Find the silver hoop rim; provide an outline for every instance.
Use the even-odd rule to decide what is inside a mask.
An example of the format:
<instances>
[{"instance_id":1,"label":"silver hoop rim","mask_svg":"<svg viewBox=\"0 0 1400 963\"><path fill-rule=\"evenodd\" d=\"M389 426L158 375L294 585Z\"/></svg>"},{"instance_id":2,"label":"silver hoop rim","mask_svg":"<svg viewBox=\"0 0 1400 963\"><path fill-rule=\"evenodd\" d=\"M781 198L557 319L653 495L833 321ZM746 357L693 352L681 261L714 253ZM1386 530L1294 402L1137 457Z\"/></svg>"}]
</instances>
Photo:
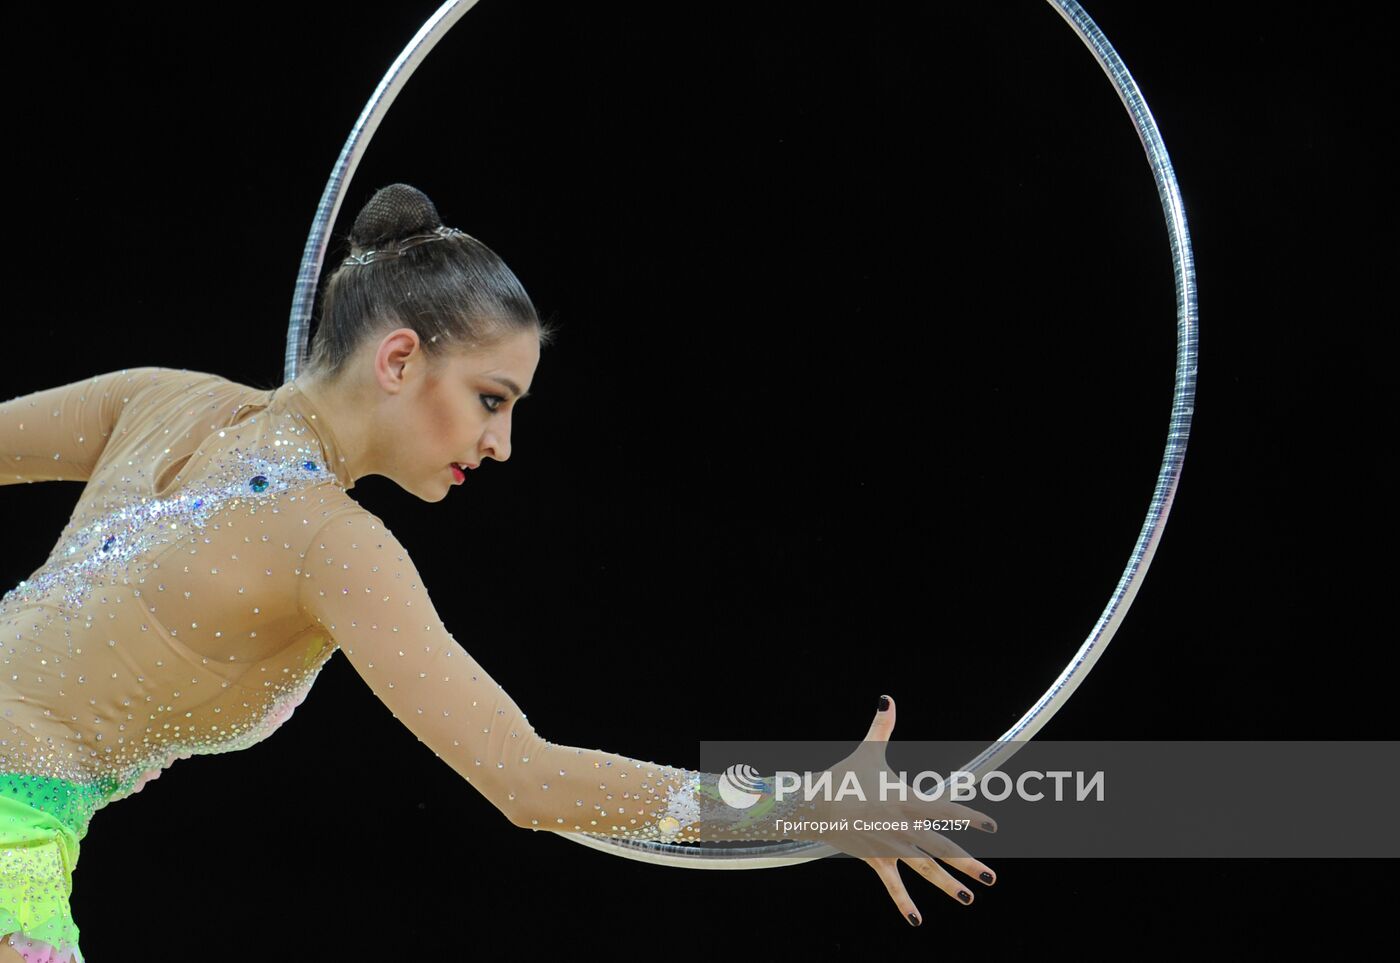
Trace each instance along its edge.
<instances>
[{"instance_id":1,"label":"silver hoop rim","mask_svg":"<svg viewBox=\"0 0 1400 963\"><path fill-rule=\"evenodd\" d=\"M1157 124L1127 67L1097 25L1075 0L1047 0L1092 52L1119 95L1142 142L1158 188L1171 245L1177 304L1176 370L1167 441L1150 505L1130 557L1109 601L1089 635L1057 679L999 739L963 768L976 778L1008 760L1046 724L1077 689L1121 626L1159 545L1180 480L1193 415L1198 363L1198 322L1195 271L1184 207L1177 180ZM448 0L428 20L391 65L353 127L322 194L305 247L295 287L285 354L284 380L294 380L304 360L313 305L328 238L351 177L385 113L416 68L440 39L478 0ZM633 841L576 833L558 833L572 841L627 858L687 868L728 869L771 868L836 854L832 848L813 842L788 842L714 850L647 841Z\"/></svg>"}]
</instances>

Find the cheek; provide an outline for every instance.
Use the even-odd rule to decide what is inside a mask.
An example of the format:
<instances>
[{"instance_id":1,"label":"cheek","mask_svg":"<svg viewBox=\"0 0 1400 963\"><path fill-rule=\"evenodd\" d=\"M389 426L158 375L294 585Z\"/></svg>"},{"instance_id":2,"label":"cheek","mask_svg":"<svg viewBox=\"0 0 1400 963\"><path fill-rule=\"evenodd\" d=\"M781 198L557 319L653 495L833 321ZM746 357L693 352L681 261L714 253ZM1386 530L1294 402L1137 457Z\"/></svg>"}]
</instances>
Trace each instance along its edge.
<instances>
[{"instance_id":1,"label":"cheek","mask_svg":"<svg viewBox=\"0 0 1400 963\"><path fill-rule=\"evenodd\" d=\"M466 415L460 410L461 403L446 392L439 392L432 398L432 403L427 406L426 422L423 427L425 436L422 440L429 445L436 447L457 445L461 445L461 439L468 428Z\"/></svg>"},{"instance_id":2,"label":"cheek","mask_svg":"<svg viewBox=\"0 0 1400 963\"><path fill-rule=\"evenodd\" d=\"M436 452L450 445L453 437L453 425L449 416L444 413L437 413L429 420L420 443Z\"/></svg>"}]
</instances>

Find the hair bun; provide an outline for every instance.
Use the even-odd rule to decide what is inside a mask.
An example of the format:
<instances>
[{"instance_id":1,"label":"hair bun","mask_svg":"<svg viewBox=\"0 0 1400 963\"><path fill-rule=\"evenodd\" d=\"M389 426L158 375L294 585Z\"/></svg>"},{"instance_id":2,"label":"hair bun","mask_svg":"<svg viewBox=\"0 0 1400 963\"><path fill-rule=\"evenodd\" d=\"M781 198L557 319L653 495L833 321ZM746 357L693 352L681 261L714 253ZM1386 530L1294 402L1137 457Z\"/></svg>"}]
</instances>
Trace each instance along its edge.
<instances>
[{"instance_id":1,"label":"hair bun","mask_svg":"<svg viewBox=\"0 0 1400 963\"><path fill-rule=\"evenodd\" d=\"M361 210L354 223L350 238L353 245L362 250L381 243L431 231L443 225L434 204L423 192L407 184L395 183L379 189Z\"/></svg>"}]
</instances>

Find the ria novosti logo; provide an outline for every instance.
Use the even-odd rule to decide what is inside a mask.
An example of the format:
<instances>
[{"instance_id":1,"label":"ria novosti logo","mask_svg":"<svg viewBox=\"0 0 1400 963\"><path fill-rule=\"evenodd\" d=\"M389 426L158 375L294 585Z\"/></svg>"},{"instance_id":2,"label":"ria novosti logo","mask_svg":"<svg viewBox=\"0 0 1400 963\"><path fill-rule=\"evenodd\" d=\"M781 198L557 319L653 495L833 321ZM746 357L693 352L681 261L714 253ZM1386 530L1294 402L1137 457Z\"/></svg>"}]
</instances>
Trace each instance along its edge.
<instances>
[{"instance_id":1,"label":"ria novosti logo","mask_svg":"<svg viewBox=\"0 0 1400 963\"><path fill-rule=\"evenodd\" d=\"M1014 794L1019 800L1038 801L1050 798L1057 802L1073 797L1073 801L1105 801L1105 770L1026 770L1013 777L997 769L980 775L970 771L953 770L946 776L932 770L924 770L911 777L906 771L883 771L879 773L878 799L882 802L892 800L907 802L911 793L918 801L931 802L943 799L958 801L978 799L1002 801ZM793 794L808 802L814 799L844 801L848 795L864 803L870 798L854 772L847 771L838 788L833 786L833 771L823 771L813 778L813 772L780 771L766 778L748 764L736 763L722 772L716 780L717 793L723 802L735 809L749 809L768 796L779 802ZM1046 780L1053 784L1046 793L1039 788Z\"/></svg>"},{"instance_id":2,"label":"ria novosti logo","mask_svg":"<svg viewBox=\"0 0 1400 963\"><path fill-rule=\"evenodd\" d=\"M717 789L722 800L730 806L737 809L746 809L757 803L770 788L756 769L746 764L736 764L729 767L722 773L717 781Z\"/></svg>"}]
</instances>

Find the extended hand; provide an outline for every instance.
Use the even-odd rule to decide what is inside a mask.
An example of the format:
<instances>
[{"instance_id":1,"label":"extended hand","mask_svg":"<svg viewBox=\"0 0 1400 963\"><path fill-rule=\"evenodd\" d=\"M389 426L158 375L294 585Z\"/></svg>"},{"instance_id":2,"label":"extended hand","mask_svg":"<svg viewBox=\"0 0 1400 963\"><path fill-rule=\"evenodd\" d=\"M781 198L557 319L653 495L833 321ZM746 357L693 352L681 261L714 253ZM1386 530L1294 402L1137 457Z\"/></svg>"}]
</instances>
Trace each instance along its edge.
<instances>
[{"instance_id":1,"label":"extended hand","mask_svg":"<svg viewBox=\"0 0 1400 963\"><path fill-rule=\"evenodd\" d=\"M863 860L876 871L899 910L912 925L921 925L923 917L905 889L898 867L901 860L964 906L973 903L972 891L939 865L938 859L989 886L997 879L991 869L940 833L920 827L927 820L967 820L966 827L995 833L995 822L986 815L957 803L941 800L873 801L819 800L810 818L838 824L864 820L867 824L908 824L910 828L854 829L798 832L793 838L818 841ZM885 748L895 724L896 711L893 699L888 699L888 708L878 712L860 747L831 770L833 794L840 788L847 773L854 772L859 785L867 790L881 786L880 773L885 772L888 785L900 784L885 761Z\"/></svg>"}]
</instances>

